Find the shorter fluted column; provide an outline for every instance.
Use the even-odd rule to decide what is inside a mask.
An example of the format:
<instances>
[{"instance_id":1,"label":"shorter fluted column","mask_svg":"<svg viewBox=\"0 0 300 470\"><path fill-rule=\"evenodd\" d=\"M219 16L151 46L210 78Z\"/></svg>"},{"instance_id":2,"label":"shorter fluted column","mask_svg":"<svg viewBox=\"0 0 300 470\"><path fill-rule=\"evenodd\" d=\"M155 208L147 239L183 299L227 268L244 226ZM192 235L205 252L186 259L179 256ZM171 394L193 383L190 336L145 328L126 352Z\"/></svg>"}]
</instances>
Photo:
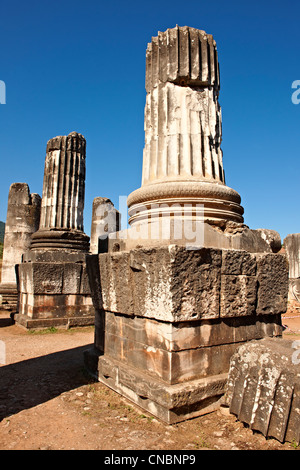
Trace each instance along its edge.
<instances>
[{"instance_id":1,"label":"shorter fluted column","mask_svg":"<svg viewBox=\"0 0 300 470\"><path fill-rule=\"evenodd\" d=\"M42 203L41 211L40 228L33 238L31 248L34 249L45 249L60 248L84 251L88 251L89 237L83 233L83 218L85 183L85 172L86 142L83 136L75 132L65 136L58 136L48 141L44 175Z\"/></svg>"}]
</instances>

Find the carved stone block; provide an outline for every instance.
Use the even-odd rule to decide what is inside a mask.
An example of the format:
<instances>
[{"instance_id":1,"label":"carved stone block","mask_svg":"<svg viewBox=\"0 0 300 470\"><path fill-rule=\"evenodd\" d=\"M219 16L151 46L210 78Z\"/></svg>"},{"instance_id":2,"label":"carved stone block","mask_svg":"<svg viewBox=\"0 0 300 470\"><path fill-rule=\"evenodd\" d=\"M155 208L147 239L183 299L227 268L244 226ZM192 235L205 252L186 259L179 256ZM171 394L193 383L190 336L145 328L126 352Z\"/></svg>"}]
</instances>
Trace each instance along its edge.
<instances>
[{"instance_id":1,"label":"carved stone block","mask_svg":"<svg viewBox=\"0 0 300 470\"><path fill-rule=\"evenodd\" d=\"M258 289L257 300L257 306L256 310L257 314L273 314L286 313L288 294L288 263L285 255L281 254L264 254L258 255L257 266Z\"/></svg>"}]
</instances>

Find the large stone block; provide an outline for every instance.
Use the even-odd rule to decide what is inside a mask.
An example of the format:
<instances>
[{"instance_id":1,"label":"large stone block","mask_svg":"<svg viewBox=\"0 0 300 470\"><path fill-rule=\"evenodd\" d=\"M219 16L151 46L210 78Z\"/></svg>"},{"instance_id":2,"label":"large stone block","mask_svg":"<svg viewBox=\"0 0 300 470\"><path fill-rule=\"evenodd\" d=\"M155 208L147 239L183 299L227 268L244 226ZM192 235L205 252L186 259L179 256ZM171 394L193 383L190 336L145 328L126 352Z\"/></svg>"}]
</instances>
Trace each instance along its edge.
<instances>
[{"instance_id":1,"label":"large stone block","mask_svg":"<svg viewBox=\"0 0 300 470\"><path fill-rule=\"evenodd\" d=\"M235 317L223 318L211 320L202 320L187 322L174 323L157 321L152 319L134 316L132 317L115 313L102 311L97 314L96 319L101 319L99 323L99 328L102 328L102 336L107 334L117 337L123 337L130 341L134 341L157 349L161 349L170 352L177 352L190 349L195 349L225 344L244 342L250 339L258 339L267 336L280 336L282 331L279 316L270 315L263 318L259 316Z\"/></svg>"},{"instance_id":2,"label":"large stone block","mask_svg":"<svg viewBox=\"0 0 300 470\"><path fill-rule=\"evenodd\" d=\"M123 313L129 315L138 315L165 321L183 321L196 320L202 318L217 318L219 314L219 307L221 272L221 251L213 249L186 250L184 247L171 246L155 249L139 249L126 252L103 254L99 255L100 274L103 303L103 308L109 311Z\"/></svg>"},{"instance_id":3,"label":"large stone block","mask_svg":"<svg viewBox=\"0 0 300 470\"><path fill-rule=\"evenodd\" d=\"M136 315L159 320L176 322L242 316L257 314L278 314L286 312L288 285L288 267L286 257L281 254L252 254L236 250L222 250L210 248L202 248L198 250L189 250L182 246L170 245L169 246L145 249L139 248L127 252L107 253L99 255L98 267L99 275L97 290L101 292L103 310L130 315ZM90 275L90 282L95 283L95 278ZM97 263L95 257L93 263Z\"/></svg>"},{"instance_id":4,"label":"large stone block","mask_svg":"<svg viewBox=\"0 0 300 470\"><path fill-rule=\"evenodd\" d=\"M223 249L222 252L222 274L229 275L233 275L237 276L240 275L255 276L256 272L256 266L257 264L255 255L251 253L245 251L233 250L227 250Z\"/></svg>"}]
</instances>

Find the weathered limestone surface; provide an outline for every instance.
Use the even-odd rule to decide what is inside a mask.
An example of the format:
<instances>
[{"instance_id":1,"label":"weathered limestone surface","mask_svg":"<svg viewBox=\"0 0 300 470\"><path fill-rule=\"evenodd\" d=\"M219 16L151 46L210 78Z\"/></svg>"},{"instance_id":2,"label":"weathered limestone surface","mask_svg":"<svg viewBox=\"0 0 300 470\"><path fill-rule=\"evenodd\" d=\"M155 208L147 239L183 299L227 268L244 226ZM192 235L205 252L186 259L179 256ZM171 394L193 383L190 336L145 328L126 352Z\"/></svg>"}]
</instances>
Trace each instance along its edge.
<instances>
[{"instance_id":1,"label":"weathered limestone surface","mask_svg":"<svg viewBox=\"0 0 300 470\"><path fill-rule=\"evenodd\" d=\"M109 233L113 233L119 231L120 227L120 214L115 208L113 204L109 198L98 197L93 200L92 217L91 229L90 246L90 252L96 254L98 253L101 248L99 245L106 243L107 246L107 238Z\"/></svg>"},{"instance_id":2,"label":"weathered limestone surface","mask_svg":"<svg viewBox=\"0 0 300 470\"><path fill-rule=\"evenodd\" d=\"M5 230L2 271L0 290L2 301L2 307L11 308L15 308L17 300L17 282L15 268L16 265L21 262L22 255L29 249L31 241L31 237L34 232L38 230L39 226L41 199L38 194L30 194L29 186L25 183L13 183L10 187L8 199L7 214Z\"/></svg>"},{"instance_id":3,"label":"weathered limestone surface","mask_svg":"<svg viewBox=\"0 0 300 470\"><path fill-rule=\"evenodd\" d=\"M89 238L83 231L83 217L85 174L85 155L86 143L84 137L80 134L74 132L66 136L57 137L48 141L45 165L40 229L33 236L30 250L23 256L23 260L18 267L19 309L18 314L15 318L19 324L29 329L56 326L71 326L93 324L94 320L94 311L86 268L85 256L89 249Z\"/></svg>"},{"instance_id":4,"label":"weathered limestone surface","mask_svg":"<svg viewBox=\"0 0 300 470\"><path fill-rule=\"evenodd\" d=\"M295 234L291 234L286 237L283 244L289 263L289 300L294 301L300 302L300 232Z\"/></svg>"},{"instance_id":5,"label":"weathered limestone surface","mask_svg":"<svg viewBox=\"0 0 300 470\"><path fill-rule=\"evenodd\" d=\"M217 53L216 43L211 35L202 30L189 27L179 27L177 26L164 32L158 32L158 37L153 37L147 48L146 55L146 89L148 93L160 83L173 82L183 85L200 86L208 86L215 87L218 91L220 87L219 74L219 67Z\"/></svg>"},{"instance_id":6,"label":"weathered limestone surface","mask_svg":"<svg viewBox=\"0 0 300 470\"><path fill-rule=\"evenodd\" d=\"M248 424L251 429L262 432L266 437L273 437L282 442L286 441L300 443L300 387L299 364L300 350L293 349L291 341L279 339L265 339L258 341L253 341L239 347L232 356L225 396L225 405L229 406L230 412L236 415L240 421Z\"/></svg>"},{"instance_id":7,"label":"weathered limestone surface","mask_svg":"<svg viewBox=\"0 0 300 470\"><path fill-rule=\"evenodd\" d=\"M216 44L212 37L204 32L193 28L177 27L158 34L148 46L146 54L146 84L147 96L145 112L145 142L143 172L143 184L172 177L197 177L224 182L224 172L222 162L222 153L220 147L222 131L221 126L221 110L218 102L219 82L219 68Z\"/></svg>"}]
</instances>

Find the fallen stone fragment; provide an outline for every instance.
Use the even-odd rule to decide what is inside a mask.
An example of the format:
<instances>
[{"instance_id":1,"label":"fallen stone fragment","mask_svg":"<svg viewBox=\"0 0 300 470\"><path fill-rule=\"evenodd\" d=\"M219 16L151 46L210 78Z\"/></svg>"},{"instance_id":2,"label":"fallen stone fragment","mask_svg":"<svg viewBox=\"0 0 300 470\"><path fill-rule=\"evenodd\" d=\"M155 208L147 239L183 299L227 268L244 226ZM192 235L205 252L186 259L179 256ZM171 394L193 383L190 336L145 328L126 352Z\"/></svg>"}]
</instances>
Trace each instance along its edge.
<instances>
[{"instance_id":1,"label":"fallen stone fragment","mask_svg":"<svg viewBox=\"0 0 300 470\"><path fill-rule=\"evenodd\" d=\"M276 338L265 338L260 340L248 342L239 347L231 359L226 392L224 398L225 403L232 414L236 415L239 420L249 425L252 430L259 431L266 437L273 437L282 442L292 442L299 445L300 441L300 372L299 361L295 342Z\"/></svg>"}]
</instances>

